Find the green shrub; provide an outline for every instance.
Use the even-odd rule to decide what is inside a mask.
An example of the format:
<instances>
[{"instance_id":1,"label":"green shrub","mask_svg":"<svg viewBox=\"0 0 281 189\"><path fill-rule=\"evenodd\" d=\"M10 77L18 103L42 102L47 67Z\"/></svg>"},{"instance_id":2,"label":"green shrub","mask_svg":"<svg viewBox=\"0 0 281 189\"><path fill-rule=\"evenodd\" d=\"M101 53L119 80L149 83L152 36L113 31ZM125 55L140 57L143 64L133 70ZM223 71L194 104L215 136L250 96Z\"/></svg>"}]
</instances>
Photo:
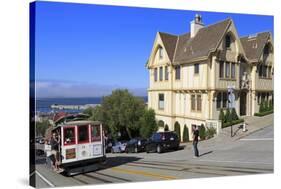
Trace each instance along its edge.
<instances>
[{"instance_id":1,"label":"green shrub","mask_svg":"<svg viewBox=\"0 0 281 189\"><path fill-rule=\"evenodd\" d=\"M185 124L184 126L183 135L183 142L188 142L189 140L189 133L188 128Z\"/></svg>"},{"instance_id":2,"label":"green shrub","mask_svg":"<svg viewBox=\"0 0 281 189\"><path fill-rule=\"evenodd\" d=\"M225 123L233 121L232 120L232 118L231 117L229 108L227 108L225 116Z\"/></svg>"},{"instance_id":3,"label":"green shrub","mask_svg":"<svg viewBox=\"0 0 281 189\"><path fill-rule=\"evenodd\" d=\"M224 109L220 109L219 120L221 120L222 124L224 123L225 117L223 110Z\"/></svg>"},{"instance_id":4,"label":"green shrub","mask_svg":"<svg viewBox=\"0 0 281 189\"><path fill-rule=\"evenodd\" d=\"M264 101L262 100L259 107L259 113L265 112L264 111Z\"/></svg>"},{"instance_id":5,"label":"green shrub","mask_svg":"<svg viewBox=\"0 0 281 189\"><path fill-rule=\"evenodd\" d=\"M272 100L273 99L269 100L269 110L273 110L273 101Z\"/></svg>"},{"instance_id":6,"label":"green shrub","mask_svg":"<svg viewBox=\"0 0 281 189\"><path fill-rule=\"evenodd\" d=\"M231 112L231 120L234 121L239 119L239 118L234 107L233 109L232 107Z\"/></svg>"},{"instance_id":7,"label":"green shrub","mask_svg":"<svg viewBox=\"0 0 281 189\"><path fill-rule=\"evenodd\" d=\"M205 140L206 136L206 130L204 126L204 124L200 124L202 125L199 127L199 135L201 140Z\"/></svg>"},{"instance_id":8,"label":"green shrub","mask_svg":"<svg viewBox=\"0 0 281 189\"><path fill-rule=\"evenodd\" d=\"M239 119L231 122L225 123L222 125L222 128L225 128L230 126L233 125L244 122L244 119Z\"/></svg>"},{"instance_id":9,"label":"green shrub","mask_svg":"<svg viewBox=\"0 0 281 189\"><path fill-rule=\"evenodd\" d=\"M181 142L181 136L180 125L176 120L174 127L174 131L175 131L177 135Z\"/></svg>"},{"instance_id":10,"label":"green shrub","mask_svg":"<svg viewBox=\"0 0 281 189\"><path fill-rule=\"evenodd\" d=\"M214 137L216 133L216 129L213 127L207 127L206 134L206 138L209 138L207 139Z\"/></svg>"},{"instance_id":11,"label":"green shrub","mask_svg":"<svg viewBox=\"0 0 281 189\"><path fill-rule=\"evenodd\" d=\"M254 115L260 117L274 113L273 112L273 110L268 111L259 113L255 113Z\"/></svg>"}]
</instances>

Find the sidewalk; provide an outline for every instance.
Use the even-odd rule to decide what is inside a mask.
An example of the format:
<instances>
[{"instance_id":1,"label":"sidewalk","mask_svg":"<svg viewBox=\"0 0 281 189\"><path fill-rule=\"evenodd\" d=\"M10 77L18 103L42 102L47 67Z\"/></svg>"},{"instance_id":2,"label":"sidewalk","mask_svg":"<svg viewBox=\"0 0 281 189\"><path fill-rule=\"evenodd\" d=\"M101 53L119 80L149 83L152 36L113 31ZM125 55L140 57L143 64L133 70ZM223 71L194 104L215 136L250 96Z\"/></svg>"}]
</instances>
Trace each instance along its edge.
<instances>
[{"instance_id":1,"label":"sidewalk","mask_svg":"<svg viewBox=\"0 0 281 189\"><path fill-rule=\"evenodd\" d=\"M241 125L244 123L237 124L232 126L233 134L232 138L231 135L231 126L223 129L221 131L217 136L208 140L200 141L200 146L204 148L204 147L208 148L213 146L216 145L225 145L230 142L232 142L251 134L252 133L259 130L271 125L273 125L274 114L270 114L262 117L250 116L241 117L245 120L246 124L247 122L246 132L243 132ZM189 146L189 148L192 148L192 143L181 143L182 145Z\"/></svg>"}]
</instances>

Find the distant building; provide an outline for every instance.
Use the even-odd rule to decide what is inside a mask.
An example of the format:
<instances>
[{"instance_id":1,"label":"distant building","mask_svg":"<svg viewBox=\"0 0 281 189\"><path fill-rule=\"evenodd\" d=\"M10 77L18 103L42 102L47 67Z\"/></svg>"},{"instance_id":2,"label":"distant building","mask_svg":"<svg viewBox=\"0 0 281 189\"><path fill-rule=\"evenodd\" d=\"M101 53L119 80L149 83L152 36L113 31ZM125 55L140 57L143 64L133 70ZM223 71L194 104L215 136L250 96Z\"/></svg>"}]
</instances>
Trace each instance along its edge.
<instances>
[{"instance_id":1,"label":"distant building","mask_svg":"<svg viewBox=\"0 0 281 189\"><path fill-rule=\"evenodd\" d=\"M220 109L225 109L229 107L234 107L238 115L243 116L245 115L250 116L259 111L259 105L262 99L273 99L273 41L271 33L264 32L249 36L239 38L236 28L232 19L227 19L217 23L208 26L204 26L201 15L196 15L195 19L191 22L191 32L181 35L173 35L161 32L157 33L147 65L149 72L148 107L155 109L157 121L163 125L167 124L170 130L174 130L174 126L177 121L180 124L182 133L185 124L191 133L191 125L197 125L206 124L206 120L218 120ZM232 95L227 95L229 91Z\"/></svg>"}]
</instances>

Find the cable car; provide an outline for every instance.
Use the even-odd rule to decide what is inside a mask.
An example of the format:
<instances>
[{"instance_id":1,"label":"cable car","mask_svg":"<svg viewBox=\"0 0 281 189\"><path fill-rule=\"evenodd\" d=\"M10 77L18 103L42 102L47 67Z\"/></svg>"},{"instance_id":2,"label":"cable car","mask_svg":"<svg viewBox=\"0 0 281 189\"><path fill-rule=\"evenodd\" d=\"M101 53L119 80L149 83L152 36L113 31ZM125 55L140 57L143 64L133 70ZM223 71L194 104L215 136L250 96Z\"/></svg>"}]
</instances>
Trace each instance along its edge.
<instances>
[{"instance_id":1,"label":"cable car","mask_svg":"<svg viewBox=\"0 0 281 189\"><path fill-rule=\"evenodd\" d=\"M57 133L60 137L59 157L61 162L60 167L64 169L65 172L74 167L80 167L98 162L102 162L106 160L105 149L105 140L103 128L101 122L97 121L81 120L76 120L74 121L70 121L59 124L53 129L53 132Z\"/></svg>"}]
</instances>

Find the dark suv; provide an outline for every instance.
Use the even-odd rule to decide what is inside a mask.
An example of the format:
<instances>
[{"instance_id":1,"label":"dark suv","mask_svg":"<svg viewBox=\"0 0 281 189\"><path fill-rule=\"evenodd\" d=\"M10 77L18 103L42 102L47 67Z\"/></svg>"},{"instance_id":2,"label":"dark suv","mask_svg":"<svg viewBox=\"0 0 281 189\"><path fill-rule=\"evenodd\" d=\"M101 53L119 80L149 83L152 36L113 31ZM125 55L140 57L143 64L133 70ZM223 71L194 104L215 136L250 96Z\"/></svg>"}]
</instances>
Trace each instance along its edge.
<instances>
[{"instance_id":1,"label":"dark suv","mask_svg":"<svg viewBox=\"0 0 281 189\"><path fill-rule=\"evenodd\" d=\"M154 133L148 141L146 145L146 151L147 153L151 152L155 152L160 153L169 150L177 150L179 146L179 139L176 133L174 132L169 131L165 132L160 132Z\"/></svg>"}]
</instances>

